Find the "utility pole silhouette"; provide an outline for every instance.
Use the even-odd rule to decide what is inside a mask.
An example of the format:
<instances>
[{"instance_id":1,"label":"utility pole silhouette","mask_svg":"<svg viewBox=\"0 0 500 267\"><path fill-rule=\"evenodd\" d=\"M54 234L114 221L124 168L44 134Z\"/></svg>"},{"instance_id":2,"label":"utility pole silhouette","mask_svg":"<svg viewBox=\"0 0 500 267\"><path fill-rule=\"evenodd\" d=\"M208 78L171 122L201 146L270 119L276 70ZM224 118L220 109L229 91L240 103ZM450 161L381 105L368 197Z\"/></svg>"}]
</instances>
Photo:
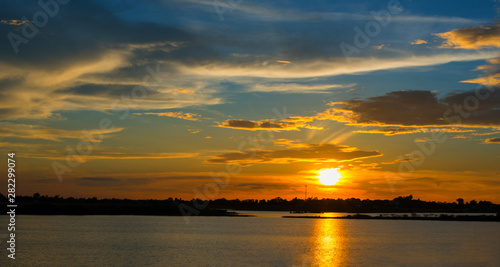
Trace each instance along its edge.
<instances>
[{"instance_id":1,"label":"utility pole silhouette","mask_svg":"<svg viewBox=\"0 0 500 267\"><path fill-rule=\"evenodd\" d=\"M307 185L305 185L305 202L307 199Z\"/></svg>"}]
</instances>

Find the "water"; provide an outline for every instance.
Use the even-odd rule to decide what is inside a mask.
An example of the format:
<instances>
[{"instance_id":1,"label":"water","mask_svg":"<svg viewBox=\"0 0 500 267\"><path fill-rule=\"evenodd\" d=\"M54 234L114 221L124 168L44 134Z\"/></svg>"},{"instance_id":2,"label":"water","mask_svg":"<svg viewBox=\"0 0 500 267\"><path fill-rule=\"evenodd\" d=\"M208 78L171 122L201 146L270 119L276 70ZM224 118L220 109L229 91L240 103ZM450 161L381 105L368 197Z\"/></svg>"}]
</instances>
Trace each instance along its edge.
<instances>
[{"instance_id":1,"label":"water","mask_svg":"<svg viewBox=\"0 0 500 267\"><path fill-rule=\"evenodd\" d=\"M306 266L500 266L500 223L489 222L417 221L359 220L280 218L289 213L269 212L251 212L261 217L189 217L189 225L180 217L136 216L17 216L17 250L15 263L20 266ZM3 248L0 266L14 266ZM1 221L6 222L6 216L2 216ZM4 237L2 243L6 245Z\"/></svg>"}]
</instances>

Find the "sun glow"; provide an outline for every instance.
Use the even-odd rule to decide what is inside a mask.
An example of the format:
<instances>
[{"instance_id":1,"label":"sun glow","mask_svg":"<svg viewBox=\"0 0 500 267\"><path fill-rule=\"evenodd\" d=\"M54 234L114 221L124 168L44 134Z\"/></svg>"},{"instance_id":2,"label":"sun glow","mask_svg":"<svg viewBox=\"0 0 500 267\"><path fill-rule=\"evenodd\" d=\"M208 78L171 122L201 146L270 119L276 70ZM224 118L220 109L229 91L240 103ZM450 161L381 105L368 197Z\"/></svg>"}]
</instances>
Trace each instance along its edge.
<instances>
[{"instance_id":1,"label":"sun glow","mask_svg":"<svg viewBox=\"0 0 500 267\"><path fill-rule=\"evenodd\" d=\"M333 185L337 184L342 177L342 175L338 169L339 168L329 168L327 169L323 169L318 171L319 176L318 174L317 178L319 179L319 183L323 184L324 185Z\"/></svg>"}]
</instances>

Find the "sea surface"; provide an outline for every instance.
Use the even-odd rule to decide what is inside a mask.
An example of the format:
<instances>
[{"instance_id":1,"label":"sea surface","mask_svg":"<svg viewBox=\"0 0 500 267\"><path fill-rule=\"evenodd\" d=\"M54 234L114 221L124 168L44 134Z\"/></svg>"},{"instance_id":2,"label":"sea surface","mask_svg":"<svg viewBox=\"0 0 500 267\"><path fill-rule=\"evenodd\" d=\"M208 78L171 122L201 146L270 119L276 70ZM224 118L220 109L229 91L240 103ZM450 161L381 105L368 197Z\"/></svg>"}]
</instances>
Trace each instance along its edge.
<instances>
[{"instance_id":1,"label":"sea surface","mask_svg":"<svg viewBox=\"0 0 500 267\"><path fill-rule=\"evenodd\" d=\"M188 217L134 216L36 216L20 215L16 217L16 261L7 258L5 229L2 233L3 252L0 258L0 266L500 266L500 222L418 221L321 219L281 218L286 212L243 212L257 217ZM3 215L0 221L7 226L7 218ZM344 216L337 213L328 216Z\"/></svg>"}]
</instances>

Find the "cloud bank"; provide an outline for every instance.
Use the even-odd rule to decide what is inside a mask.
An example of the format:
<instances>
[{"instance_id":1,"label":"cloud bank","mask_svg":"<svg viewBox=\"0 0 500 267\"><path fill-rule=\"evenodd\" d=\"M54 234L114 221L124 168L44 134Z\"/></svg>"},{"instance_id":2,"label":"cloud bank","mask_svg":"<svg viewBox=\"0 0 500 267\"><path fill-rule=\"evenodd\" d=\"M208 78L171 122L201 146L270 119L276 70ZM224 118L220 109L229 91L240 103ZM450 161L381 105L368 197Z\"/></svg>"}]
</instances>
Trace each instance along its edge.
<instances>
[{"instance_id":1,"label":"cloud bank","mask_svg":"<svg viewBox=\"0 0 500 267\"><path fill-rule=\"evenodd\" d=\"M304 144L305 147L283 149L277 150L255 150L240 152L233 152L216 155L211 159L207 160L207 163L235 163L233 162L249 165L259 163L284 164L298 162L342 162L371 157L379 156L383 155L377 151L363 151L356 148L342 145L330 144Z\"/></svg>"}]
</instances>

